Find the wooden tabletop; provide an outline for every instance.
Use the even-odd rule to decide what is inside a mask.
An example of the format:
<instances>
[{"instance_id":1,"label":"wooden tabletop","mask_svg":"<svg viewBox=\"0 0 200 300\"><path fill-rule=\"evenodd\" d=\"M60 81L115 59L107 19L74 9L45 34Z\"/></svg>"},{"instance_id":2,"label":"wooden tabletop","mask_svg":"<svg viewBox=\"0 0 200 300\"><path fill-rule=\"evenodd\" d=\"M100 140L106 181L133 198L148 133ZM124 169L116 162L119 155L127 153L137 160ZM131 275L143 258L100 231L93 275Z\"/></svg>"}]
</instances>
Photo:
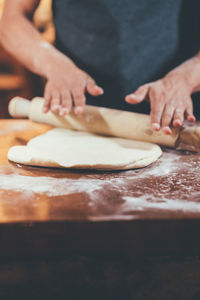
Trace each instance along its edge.
<instances>
[{"instance_id":1,"label":"wooden tabletop","mask_svg":"<svg viewBox=\"0 0 200 300\"><path fill-rule=\"evenodd\" d=\"M164 250L169 251L173 250L178 251L182 250L195 252L200 250L199 242L195 242L196 234L200 227L200 155L195 153L164 149L163 156L155 163L148 167L142 169L119 172L96 172L30 167L13 164L7 160L7 153L9 148L14 145L26 144L29 139L48 130L49 126L38 124L23 120L0 120L0 234L4 232L4 243L10 246L0 250L8 254L14 244L16 249L16 239L26 241L26 246L20 248L24 256L25 250L35 248L32 243L37 244L37 249L54 249L60 243L63 251L76 248L95 251L109 248L111 252L119 248L128 249L134 252L157 251ZM63 246L63 236L64 234L67 247ZM10 230L10 239L6 233Z\"/></svg>"}]
</instances>

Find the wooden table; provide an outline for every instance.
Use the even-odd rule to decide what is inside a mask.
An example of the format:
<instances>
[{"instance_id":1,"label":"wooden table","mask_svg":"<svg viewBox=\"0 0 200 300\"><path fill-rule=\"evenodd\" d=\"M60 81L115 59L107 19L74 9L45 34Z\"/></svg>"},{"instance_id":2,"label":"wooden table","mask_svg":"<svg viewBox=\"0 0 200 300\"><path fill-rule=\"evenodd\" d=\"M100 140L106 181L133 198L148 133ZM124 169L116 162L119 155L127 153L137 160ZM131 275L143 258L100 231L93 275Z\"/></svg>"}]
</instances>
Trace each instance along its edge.
<instances>
[{"instance_id":1,"label":"wooden table","mask_svg":"<svg viewBox=\"0 0 200 300\"><path fill-rule=\"evenodd\" d=\"M196 236L200 228L200 155L193 153L165 149L161 159L147 168L120 172L95 172L28 167L17 165L7 161L7 152L10 147L17 144L24 144L32 137L46 131L51 127L22 120L1 120L0 125L0 230L4 242L0 250L1 257L20 255L65 255L69 252L114 253L131 253L131 255L163 255L185 253L191 254L199 253L200 243ZM20 244L16 242L20 238Z\"/></svg>"},{"instance_id":2,"label":"wooden table","mask_svg":"<svg viewBox=\"0 0 200 300\"><path fill-rule=\"evenodd\" d=\"M159 161L144 169L119 172L93 172L38 168L16 165L7 161L7 152L10 147L17 144L24 144L31 138L48 130L48 126L20 120L0 120L0 236L1 240L0 255L0 295L1 299L25 299L61 299L61 294L64 299L103 299L107 300L126 299L132 300L177 299L199 299L200 262L198 257L200 252L199 232L200 228L200 154L165 149L162 157Z\"/></svg>"}]
</instances>

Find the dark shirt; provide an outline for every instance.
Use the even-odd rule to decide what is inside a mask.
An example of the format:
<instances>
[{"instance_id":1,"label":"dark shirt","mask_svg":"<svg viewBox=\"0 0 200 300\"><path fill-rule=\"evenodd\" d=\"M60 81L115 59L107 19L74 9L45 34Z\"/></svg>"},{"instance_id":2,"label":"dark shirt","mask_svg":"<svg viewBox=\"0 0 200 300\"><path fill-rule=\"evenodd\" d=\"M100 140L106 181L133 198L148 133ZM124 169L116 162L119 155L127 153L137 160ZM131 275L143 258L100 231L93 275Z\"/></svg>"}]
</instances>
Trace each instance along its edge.
<instances>
[{"instance_id":1,"label":"dark shirt","mask_svg":"<svg viewBox=\"0 0 200 300\"><path fill-rule=\"evenodd\" d=\"M130 105L125 103L124 98L127 93L133 92L136 88L145 83L156 80L163 76L169 71L183 61L192 56L200 49L200 22L199 17L200 1L196 0L185 1L181 0L62 0L55 0L53 6L54 16L56 31L56 42L57 48L70 57L81 68L90 74L105 91L104 95L97 98L93 97L87 96L87 102L91 104L118 108L127 110L138 111L148 111L148 105L146 102L136 106Z\"/></svg>"}]
</instances>

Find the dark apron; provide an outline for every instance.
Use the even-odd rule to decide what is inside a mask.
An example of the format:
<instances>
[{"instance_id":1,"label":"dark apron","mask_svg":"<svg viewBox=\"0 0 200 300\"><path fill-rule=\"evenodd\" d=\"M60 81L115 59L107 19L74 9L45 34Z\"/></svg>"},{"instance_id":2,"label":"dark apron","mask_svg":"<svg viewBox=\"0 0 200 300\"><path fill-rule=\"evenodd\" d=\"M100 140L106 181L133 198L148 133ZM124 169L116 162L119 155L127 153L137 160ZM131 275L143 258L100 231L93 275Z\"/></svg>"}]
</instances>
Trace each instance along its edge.
<instances>
[{"instance_id":1,"label":"dark apron","mask_svg":"<svg viewBox=\"0 0 200 300\"><path fill-rule=\"evenodd\" d=\"M200 1L166 0L54 0L53 8L56 31L56 44L57 48L70 57L81 68L90 74L105 91L104 95L96 98L87 95L87 103L95 105L140 112L149 112L149 104L145 102L136 106L125 103L124 99L125 95L133 91L142 84L159 79L172 69L183 61L192 56L198 51L200 42L200 23L199 19L200 9Z\"/></svg>"}]
</instances>

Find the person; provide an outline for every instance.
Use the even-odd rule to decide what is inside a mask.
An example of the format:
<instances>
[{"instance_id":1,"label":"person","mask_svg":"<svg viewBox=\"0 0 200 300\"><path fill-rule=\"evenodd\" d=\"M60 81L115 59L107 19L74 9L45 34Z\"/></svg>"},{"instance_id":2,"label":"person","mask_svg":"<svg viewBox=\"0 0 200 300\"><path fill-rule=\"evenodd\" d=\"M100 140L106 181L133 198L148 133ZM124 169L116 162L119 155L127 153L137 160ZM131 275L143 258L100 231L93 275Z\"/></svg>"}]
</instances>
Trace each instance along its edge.
<instances>
[{"instance_id":1,"label":"person","mask_svg":"<svg viewBox=\"0 0 200 300\"><path fill-rule=\"evenodd\" d=\"M0 22L0 40L3 47L30 70L35 73L47 79L44 92L45 102L43 110L45 113L51 110L62 115L68 114L73 107L76 114L82 114L85 103L133 111L146 112L150 109L151 125L154 131L162 130L167 134L171 134L171 124L176 127L182 126L185 116L188 121L195 121L191 94L200 91L200 61L199 44L200 40L199 31L199 6L198 1L170 0L166 1L160 0L59 0L53 1L53 10L56 33L56 47L45 42L32 23L33 15L40 1L36 0L6 0L3 15Z\"/></svg>"}]
</instances>

